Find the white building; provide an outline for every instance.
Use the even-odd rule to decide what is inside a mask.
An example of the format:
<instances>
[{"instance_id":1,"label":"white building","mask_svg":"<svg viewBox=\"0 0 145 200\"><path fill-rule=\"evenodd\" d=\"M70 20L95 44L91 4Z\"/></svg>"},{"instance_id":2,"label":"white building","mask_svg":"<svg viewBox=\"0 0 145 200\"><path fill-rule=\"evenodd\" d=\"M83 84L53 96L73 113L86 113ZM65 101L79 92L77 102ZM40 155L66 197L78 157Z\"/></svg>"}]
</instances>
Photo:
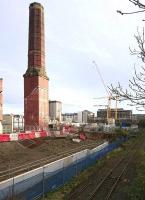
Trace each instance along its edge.
<instances>
[{"instance_id":1,"label":"white building","mask_svg":"<svg viewBox=\"0 0 145 200\"><path fill-rule=\"evenodd\" d=\"M94 113L87 110L83 110L85 111L78 112L78 122L81 123L86 123L93 122L94 118Z\"/></svg>"},{"instance_id":2,"label":"white building","mask_svg":"<svg viewBox=\"0 0 145 200\"><path fill-rule=\"evenodd\" d=\"M78 114L76 113L64 113L66 114L62 114L62 120L63 122L67 122L71 123L74 122L78 122Z\"/></svg>"},{"instance_id":3,"label":"white building","mask_svg":"<svg viewBox=\"0 0 145 200\"><path fill-rule=\"evenodd\" d=\"M56 120L59 122L61 122L62 107L62 103L59 101L49 101L49 118L51 121Z\"/></svg>"},{"instance_id":4,"label":"white building","mask_svg":"<svg viewBox=\"0 0 145 200\"><path fill-rule=\"evenodd\" d=\"M4 114L3 117L2 126L3 124L3 133L6 133L19 132L24 130L24 116L22 115Z\"/></svg>"}]
</instances>

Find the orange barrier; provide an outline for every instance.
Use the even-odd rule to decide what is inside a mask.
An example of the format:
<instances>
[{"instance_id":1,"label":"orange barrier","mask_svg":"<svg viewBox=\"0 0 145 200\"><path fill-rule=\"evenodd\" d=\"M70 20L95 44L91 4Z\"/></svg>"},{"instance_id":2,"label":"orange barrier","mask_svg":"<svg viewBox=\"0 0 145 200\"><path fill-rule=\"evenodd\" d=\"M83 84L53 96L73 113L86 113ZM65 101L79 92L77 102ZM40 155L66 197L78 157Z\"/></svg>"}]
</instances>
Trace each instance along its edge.
<instances>
[{"instance_id":1,"label":"orange barrier","mask_svg":"<svg viewBox=\"0 0 145 200\"><path fill-rule=\"evenodd\" d=\"M10 135L8 134L3 134L1 135L0 136L0 142L6 142L10 141Z\"/></svg>"}]
</instances>

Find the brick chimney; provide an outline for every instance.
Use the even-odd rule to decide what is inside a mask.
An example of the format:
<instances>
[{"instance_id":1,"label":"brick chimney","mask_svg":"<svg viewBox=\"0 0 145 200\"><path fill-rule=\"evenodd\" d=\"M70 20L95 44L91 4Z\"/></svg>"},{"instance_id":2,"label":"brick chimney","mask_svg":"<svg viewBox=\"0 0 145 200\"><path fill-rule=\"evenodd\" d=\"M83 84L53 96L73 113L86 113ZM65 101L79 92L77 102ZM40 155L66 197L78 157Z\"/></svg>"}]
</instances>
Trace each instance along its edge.
<instances>
[{"instance_id":1,"label":"brick chimney","mask_svg":"<svg viewBox=\"0 0 145 200\"><path fill-rule=\"evenodd\" d=\"M34 2L30 4L29 9L29 30L28 51L28 66L25 74L23 75L24 79L24 110L25 126L25 130L32 130L45 129L48 123L48 84L49 79L48 79L45 68L45 45L44 24L44 10L43 6L39 3Z\"/></svg>"}]
</instances>

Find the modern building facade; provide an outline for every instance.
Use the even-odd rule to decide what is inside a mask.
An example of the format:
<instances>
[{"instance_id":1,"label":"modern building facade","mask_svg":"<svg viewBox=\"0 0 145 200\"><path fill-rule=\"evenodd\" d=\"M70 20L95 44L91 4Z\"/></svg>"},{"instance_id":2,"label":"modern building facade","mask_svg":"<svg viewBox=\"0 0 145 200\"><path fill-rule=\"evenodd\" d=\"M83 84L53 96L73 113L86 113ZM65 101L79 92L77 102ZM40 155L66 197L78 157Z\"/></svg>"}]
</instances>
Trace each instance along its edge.
<instances>
[{"instance_id":1,"label":"modern building facade","mask_svg":"<svg viewBox=\"0 0 145 200\"><path fill-rule=\"evenodd\" d=\"M134 119L132 120L137 120L137 121L141 120L145 120L145 114L133 114L132 118Z\"/></svg>"},{"instance_id":2,"label":"modern building facade","mask_svg":"<svg viewBox=\"0 0 145 200\"><path fill-rule=\"evenodd\" d=\"M132 118L132 110L125 110L122 108L118 108L117 111L117 119L120 120L124 120L128 119L126 120L131 120ZM107 117L107 109L99 109L97 112L97 118L104 119L108 118ZM111 116L110 117L115 119L115 115L116 109L111 109L110 114Z\"/></svg>"},{"instance_id":3,"label":"modern building facade","mask_svg":"<svg viewBox=\"0 0 145 200\"><path fill-rule=\"evenodd\" d=\"M13 132L17 132L24 131L24 116L22 115L13 115Z\"/></svg>"},{"instance_id":4,"label":"modern building facade","mask_svg":"<svg viewBox=\"0 0 145 200\"><path fill-rule=\"evenodd\" d=\"M44 10L43 6L39 3L32 3L29 7L29 32L28 53L28 67L24 75L23 74L24 80L24 110L25 126L25 130L39 129L43 129L47 126L46 123L48 123L49 110L48 105L48 78L45 69L45 48L44 27Z\"/></svg>"},{"instance_id":5,"label":"modern building facade","mask_svg":"<svg viewBox=\"0 0 145 200\"><path fill-rule=\"evenodd\" d=\"M0 78L0 134L4 133L3 132L2 124L3 116L3 92L2 94L3 90L3 80L4 79Z\"/></svg>"},{"instance_id":6,"label":"modern building facade","mask_svg":"<svg viewBox=\"0 0 145 200\"><path fill-rule=\"evenodd\" d=\"M78 112L78 122L81 123L89 123L94 122L94 113L90 111L86 110L83 110L85 111Z\"/></svg>"},{"instance_id":7,"label":"modern building facade","mask_svg":"<svg viewBox=\"0 0 145 200\"><path fill-rule=\"evenodd\" d=\"M4 133L8 133L19 132L24 130L24 116L22 115L4 114L3 117L2 126L3 124L3 131Z\"/></svg>"},{"instance_id":8,"label":"modern building facade","mask_svg":"<svg viewBox=\"0 0 145 200\"><path fill-rule=\"evenodd\" d=\"M72 122L81 123L90 123L94 122L94 113L90 111L86 110L82 111L81 111L77 113L68 113L62 114L62 120L63 122L67 122L74 123Z\"/></svg>"},{"instance_id":9,"label":"modern building facade","mask_svg":"<svg viewBox=\"0 0 145 200\"><path fill-rule=\"evenodd\" d=\"M62 103L59 101L49 101L49 118L52 122L52 120L57 120L55 121L61 122L62 118L61 120L62 110Z\"/></svg>"},{"instance_id":10,"label":"modern building facade","mask_svg":"<svg viewBox=\"0 0 145 200\"><path fill-rule=\"evenodd\" d=\"M78 113L65 113L63 114L62 115L62 120L63 122L67 122L71 123L74 122L78 122Z\"/></svg>"}]
</instances>

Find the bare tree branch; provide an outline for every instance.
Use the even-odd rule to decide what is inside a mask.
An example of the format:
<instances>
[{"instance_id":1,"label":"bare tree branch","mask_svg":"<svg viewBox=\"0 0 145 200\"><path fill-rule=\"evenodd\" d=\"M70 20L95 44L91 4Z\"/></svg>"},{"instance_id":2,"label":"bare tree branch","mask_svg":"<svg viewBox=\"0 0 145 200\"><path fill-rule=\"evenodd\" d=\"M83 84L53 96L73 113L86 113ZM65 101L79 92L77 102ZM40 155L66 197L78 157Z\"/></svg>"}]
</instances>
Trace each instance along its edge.
<instances>
[{"instance_id":1,"label":"bare tree branch","mask_svg":"<svg viewBox=\"0 0 145 200\"><path fill-rule=\"evenodd\" d=\"M130 14L134 14L138 13L145 12L145 4L142 3L138 0L130 0L128 1L134 4L134 5L139 7L139 9L143 9L144 10L140 10L131 12L123 12L119 10L117 10L117 14L118 13L122 15L123 15L126 14L124 15Z\"/></svg>"},{"instance_id":2,"label":"bare tree branch","mask_svg":"<svg viewBox=\"0 0 145 200\"><path fill-rule=\"evenodd\" d=\"M137 6L142 9L145 9L145 5L143 4L138 0L128 0L135 5L136 6Z\"/></svg>"},{"instance_id":3,"label":"bare tree branch","mask_svg":"<svg viewBox=\"0 0 145 200\"><path fill-rule=\"evenodd\" d=\"M131 14L135 14L143 12L145 12L145 10L141 10L130 12L123 12L119 10L117 10L117 14L118 13L122 15L126 14L124 15Z\"/></svg>"},{"instance_id":4,"label":"bare tree branch","mask_svg":"<svg viewBox=\"0 0 145 200\"><path fill-rule=\"evenodd\" d=\"M132 79L130 80L129 81L129 87L128 91L126 88L125 91L119 82L115 88L111 83L111 87L110 85L109 88L113 94L117 95L120 97L120 101L127 100L129 100L133 106L136 105L139 110L141 106L145 111L145 67L143 66L141 66L141 68L140 72L137 72L135 65L134 67L134 75ZM138 57L145 63L145 46L144 48L145 43L144 32L144 28L141 33L140 33L138 29L137 30L137 35L134 36L136 40L138 45L138 49L137 50L135 49L132 50L130 49L132 55L136 55Z\"/></svg>"}]
</instances>

